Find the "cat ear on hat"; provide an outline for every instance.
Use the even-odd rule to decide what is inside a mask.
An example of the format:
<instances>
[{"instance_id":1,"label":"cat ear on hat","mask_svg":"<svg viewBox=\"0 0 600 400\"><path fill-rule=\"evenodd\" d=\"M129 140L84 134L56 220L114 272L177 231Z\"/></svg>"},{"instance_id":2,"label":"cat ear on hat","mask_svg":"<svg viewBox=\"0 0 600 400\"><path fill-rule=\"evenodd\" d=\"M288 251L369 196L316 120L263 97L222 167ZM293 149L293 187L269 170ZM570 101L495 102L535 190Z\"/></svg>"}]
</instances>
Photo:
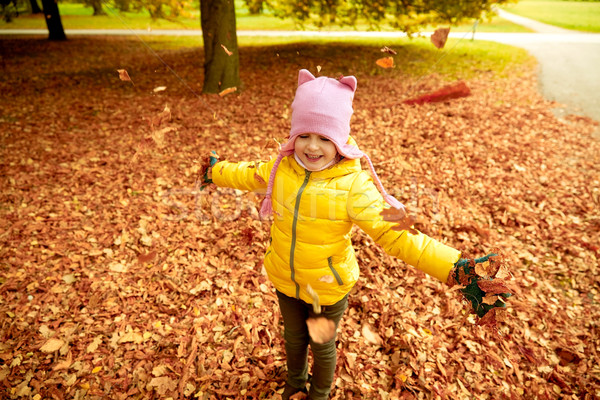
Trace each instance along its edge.
<instances>
[{"instance_id":1,"label":"cat ear on hat","mask_svg":"<svg viewBox=\"0 0 600 400\"><path fill-rule=\"evenodd\" d=\"M299 86L309 81L317 79L306 69L302 69L299 71L298 80L298 86Z\"/></svg>"},{"instance_id":2,"label":"cat ear on hat","mask_svg":"<svg viewBox=\"0 0 600 400\"><path fill-rule=\"evenodd\" d=\"M355 92L357 85L357 79L353 76L344 76L340 78L339 81L340 82L348 86L352 89L353 92Z\"/></svg>"}]
</instances>

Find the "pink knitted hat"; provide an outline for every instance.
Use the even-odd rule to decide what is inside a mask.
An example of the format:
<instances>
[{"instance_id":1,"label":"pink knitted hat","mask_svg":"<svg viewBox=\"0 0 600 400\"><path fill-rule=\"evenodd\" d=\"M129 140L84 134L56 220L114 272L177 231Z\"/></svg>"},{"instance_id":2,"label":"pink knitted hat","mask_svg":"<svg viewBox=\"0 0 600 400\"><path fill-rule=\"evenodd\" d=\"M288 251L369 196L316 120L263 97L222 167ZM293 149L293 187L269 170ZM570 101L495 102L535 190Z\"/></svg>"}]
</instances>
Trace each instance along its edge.
<instances>
[{"instance_id":1,"label":"pink knitted hat","mask_svg":"<svg viewBox=\"0 0 600 400\"><path fill-rule=\"evenodd\" d=\"M358 80L353 75L336 79L325 77L316 78L306 69L299 70L298 85L292 107L291 128L289 140L281 146L279 154L273 166L269 179L266 195L261 207L260 215L264 217L272 213L272 193L276 171L283 157L294 154L295 140L299 135L307 133L315 133L327 138L334 143L339 153L344 157L350 159L357 159L363 157L367 160L374 182L386 202L396 209L405 208L399 201L385 191L376 173L369 157L356 146L348 143L350 131L350 120L353 113L352 103Z\"/></svg>"}]
</instances>

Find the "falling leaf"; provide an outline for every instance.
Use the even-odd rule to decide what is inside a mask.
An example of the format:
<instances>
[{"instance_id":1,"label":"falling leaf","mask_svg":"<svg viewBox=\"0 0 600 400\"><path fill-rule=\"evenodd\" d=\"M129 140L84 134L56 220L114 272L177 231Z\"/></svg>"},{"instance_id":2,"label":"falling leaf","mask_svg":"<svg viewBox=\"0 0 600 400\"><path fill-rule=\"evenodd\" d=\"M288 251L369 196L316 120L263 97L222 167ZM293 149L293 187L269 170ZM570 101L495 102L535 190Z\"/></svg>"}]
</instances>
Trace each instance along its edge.
<instances>
[{"instance_id":1,"label":"falling leaf","mask_svg":"<svg viewBox=\"0 0 600 400\"><path fill-rule=\"evenodd\" d=\"M322 344L327 342L331 340L335 337L336 332L335 323L331 320L324 317L320 317L316 318L310 318L306 320L306 322L311 339L316 343Z\"/></svg>"},{"instance_id":2,"label":"falling leaf","mask_svg":"<svg viewBox=\"0 0 600 400\"><path fill-rule=\"evenodd\" d=\"M414 223L416 222L416 218L408 215L405 209L387 208L381 211L380 215L384 216L383 217L384 221L393 222L397 224L391 228L396 231L401 231L405 230L413 234L418 234L419 232L413 228Z\"/></svg>"},{"instance_id":3,"label":"falling leaf","mask_svg":"<svg viewBox=\"0 0 600 400\"><path fill-rule=\"evenodd\" d=\"M394 59L391 57L384 57L377 60L376 59L376 64L381 67L386 69L393 68L394 68Z\"/></svg>"},{"instance_id":4,"label":"falling leaf","mask_svg":"<svg viewBox=\"0 0 600 400\"><path fill-rule=\"evenodd\" d=\"M230 51L229 51L225 45L221 44L221 46L228 56L230 56L234 53Z\"/></svg>"},{"instance_id":5,"label":"falling leaf","mask_svg":"<svg viewBox=\"0 0 600 400\"><path fill-rule=\"evenodd\" d=\"M255 173L254 176L255 180L259 183L263 185L266 185L266 181L257 173Z\"/></svg>"},{"instance_id":6,"label":"falling leaf","mask_svg":"<svg viewBox=\"0 0 600 400\"><path fill-rule=\"evenodd\" d=\"M130 81L133 85L133 82L128 73L125 69L118 69L117 71L119 74L119 78L123 81Z\"/></svg>"},{"instance_id":7,"label":"falling leaf","mask_svg":"<svg viewBox=\"0 0 600 400\"><path fill-rule=\"evenodd\" d=\"M382 52L387 53L392 55L396 55L397 53L396 51L386 46L385 46L379 50Z\"/></svg>"},{"instance_id":8,"label":"falling leaf","mask_svg":"<svg viewBox=\"0 0 600 400\"><path fill-rule=\"evenodd\" d=\"M164 91L168 88L165 86L157 86L159 87L155 87L153 90L154 93L160 92L163 91Z\"/></svg>"},{"instance_id":9,"label":"falling leaf","mask_svg":"<svg viewBox=\"0 0 600 400\"><path fill-rule=\"evenodd\" d=\"M430 39L434 46L440 49L444 47L450 30L450 28L439 28L431 35Z\"/></svg>"},{"instance_id":10,"label":"falling leaf","mask_svg":"<svg viewBox=\"0 0 600 400\"><path fill-rule=\"evenodd\" d=\"M453 84L447 85L436 91L425 94L420 96L416 98L410 99L403 101L404 104L414 105L412 104L420 105L428 103L436 102L440 102L453 99L470 96L471 92L469 88L464 81L460 81Z\"/></svg>"},{"instance_id":11,"label":"falling leaf","mask_svg":"<svg viewBox=\"0 0 600 400\"><path fill-rule=\"evenodd\" d=\"M218 94L220 97L224 97L226 95L234 92L237 91L237 87L231 87L226 89L225 89Z\"/></svg>"},{"instance_id":12,"label":"falling leaf","mask_svg":"<svg viewBox=\"0 0 600 400\"><path fill-rule=\"evenodd\" d=\"M59 350L65 343L63 340L58 339L54 338L52 338L47 341L46 342L40 349L42 352L51 353L52 353Z\"/></svg>"}]
</instances>

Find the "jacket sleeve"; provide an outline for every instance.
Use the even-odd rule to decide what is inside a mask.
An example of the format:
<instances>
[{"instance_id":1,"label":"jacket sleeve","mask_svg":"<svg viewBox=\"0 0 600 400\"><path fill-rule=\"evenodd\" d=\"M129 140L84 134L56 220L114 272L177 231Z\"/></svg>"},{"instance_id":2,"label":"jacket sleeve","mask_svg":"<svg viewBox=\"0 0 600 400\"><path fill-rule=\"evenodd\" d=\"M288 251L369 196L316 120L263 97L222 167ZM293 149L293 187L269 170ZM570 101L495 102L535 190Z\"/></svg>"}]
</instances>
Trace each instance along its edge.
<instances>
[{"instance_id":1,"label":"jacket sleeve","mask_svg":"<svg viewBox=\"0 0 600 400\"><path fill-rule=\"evenodd\" d=\"M266 190L268 180L275 160L274 159L267 162L239 162L235 163L226 161L219 162L214 165L212 169L212 180L215 185L222 187L226 187L249 191L262 192Z\"/></svg>"},{"instance_id":2,"label":"jacket sleeve","mask_svg":"<svg viewBox=\"0 0 600 400\"><path fill-rule=\"evenodd\" d=\"M366 172L361 172L352 185L348 200L348 213L351 220L364 231L390 255L398 258L412 266L445 283L451 270L459 259L461 254L458 250L452 248L422 233L412 234L407 231L396 231L391 228L396 224L384 221L380 213L384 207L384 200L372 181Z\"/></svg>"}]
</instances>

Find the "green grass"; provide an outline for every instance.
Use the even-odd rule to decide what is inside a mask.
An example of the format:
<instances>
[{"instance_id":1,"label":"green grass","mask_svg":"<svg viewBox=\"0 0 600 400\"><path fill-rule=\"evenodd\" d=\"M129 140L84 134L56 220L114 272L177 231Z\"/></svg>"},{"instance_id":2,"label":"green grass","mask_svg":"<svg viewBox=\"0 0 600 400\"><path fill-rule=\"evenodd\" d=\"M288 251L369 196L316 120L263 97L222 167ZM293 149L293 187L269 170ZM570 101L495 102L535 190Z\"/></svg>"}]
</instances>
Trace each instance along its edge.
<instances>
[{"instance_id":1,"label":"green grass","mask_svg":"<svg viewBox=\"0 0 600 400\"><path fill-rule=\"evenodd\" d=\"M113 9L105 7L107 16L92 16L92 9L81 4L58 2L64 29L200 29L199 9L187 10L185 15L172 21L163 19L152 20L147 12L136 13L132 12L121 13ZM260 15L250 15L239 0L236 15L237 30L294 30L299 29L291 19L283 19L277 18L267 13ZM527 32L527 29L498 17L494 17L490 20L479 21L476 28L478 32ZM46 29L46 25L42 15L17 16L11 24L0 20L0 29ZM328 27L327 30L368 30L366 23L355 27ZM466 32L472 30L474 21L452 28L453 32ZM388 26L381 26L381 31L393 31L394 29ZM306 30L316 30L315 27L307 26ZM436 27L428 27L423 30L432 30Z\"/></svg>"},{"instance_id":2,"label":"green grass","mask_svg":"<svg viewBox=\"0 0 600 400\"><path fill-rule=\"evenodd\" d=\"M593 32L600 32L600 2L574 1L552 0L522 0L517 3L508 5L503 7L506 11L552 25L574 30Z\"/></svg>"},{"instance_id":3,"label":"green grass","mask_svg":"<svg viewBox=\"0 0 600 400\"><path fill-rule=\"evenodd\" d=\"M372 74L424 76L434 73L444 77L449 80L460 79L468 79L485 73L497 78L517 75L535 64L535 58L523 49L498 43L478 40L449 38L444 49L438 49L433 46L428 38L423 37L410 39L406 38L387 39L367 38L346 38L342 41L319 38L297 37L238 37L242 57L245 49L249 50L256 47L271 46L281 51L285 51L295 55L297 50L304 54L304 49L322 46L322 55L311 54L314 57L328 59L346 59L354 68L360 65L362 69L371 71ZM199 48L202 44L202 39L198 37L180 36L150 36L142 39L156 51L171 50L180 50L184 48ZM379 51L383 45L398 51L394 57L396 68L385 70L375 65L374 60L384 55ZM373 50L366 55L361 51L370 46Z\"/></svg>"}]
</instances>

